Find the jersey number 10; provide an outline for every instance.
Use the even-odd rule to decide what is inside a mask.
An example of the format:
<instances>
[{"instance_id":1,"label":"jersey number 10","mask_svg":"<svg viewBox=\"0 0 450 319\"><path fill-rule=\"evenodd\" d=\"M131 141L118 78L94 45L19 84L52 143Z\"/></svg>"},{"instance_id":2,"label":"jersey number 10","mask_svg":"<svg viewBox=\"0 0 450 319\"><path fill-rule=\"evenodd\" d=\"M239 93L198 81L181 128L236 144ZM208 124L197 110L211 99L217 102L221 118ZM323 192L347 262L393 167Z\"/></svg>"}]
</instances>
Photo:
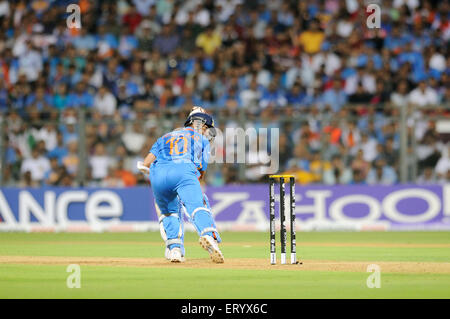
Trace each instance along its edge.
<instances>
[{"instance_id":1,"label":"jersey number 10","mask_svg":"<svg viewBox=\"0 0 450 319\"><path fill-rule=\"evenodd\" d=\"M183 136L179 136L181 137L172 137L166 141L165 145L166 144L170 143L170 149L169 154L172 155L181 155L186 153L187 152L188 142L187 138ZM178 142L182 140L183 142L182 150L180 152Z\"/></svg>"}]
</instances>

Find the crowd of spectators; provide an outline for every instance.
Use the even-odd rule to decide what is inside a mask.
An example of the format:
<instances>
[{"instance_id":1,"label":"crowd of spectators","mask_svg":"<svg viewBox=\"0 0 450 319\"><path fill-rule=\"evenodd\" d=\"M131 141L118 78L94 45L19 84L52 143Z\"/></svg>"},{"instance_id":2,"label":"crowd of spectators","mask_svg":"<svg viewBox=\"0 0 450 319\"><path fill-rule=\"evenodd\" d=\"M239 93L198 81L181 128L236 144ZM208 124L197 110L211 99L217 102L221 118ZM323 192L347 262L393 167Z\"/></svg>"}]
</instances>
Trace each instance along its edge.
<instances>
[{"instance_id":1,"label":"crowd of spectators","mask_svg":"<svg viewBox=\"0 0 450 319\"><path fill-rule=\"evenodd\" d=\"M135 185L146 181L136 170L135 163L147 153L158 134L182 124L188 110L194 105L200 105L214 113L221 128L236 125L238 114L245 114L240 123L254 127L280 127L280 169L295 174L301 183L351 184L393 184L399 182L400 160L399 114L404 105L408 116L408 158L409 178L421 183L437 183L450 181L450 161L449 146L437 130L437 120L449 119L450 69L449 41L450 37L449 1L417 0L369 1L381 7L381 28L367 28L366 2L362 0L245 0L119 0L115 1L73 0L0 0L0 112L4 127L3 159L4 185L34 186L51 185L73 186L79 184L110 187ZM227 164L214 169L208 177L211 184L260 181L261 177L250 167L242 176L237 165ZM74 3L79 5L81 28L69 28L68 22L76 20L67 6Z\"/></svg>"}]
</instances>

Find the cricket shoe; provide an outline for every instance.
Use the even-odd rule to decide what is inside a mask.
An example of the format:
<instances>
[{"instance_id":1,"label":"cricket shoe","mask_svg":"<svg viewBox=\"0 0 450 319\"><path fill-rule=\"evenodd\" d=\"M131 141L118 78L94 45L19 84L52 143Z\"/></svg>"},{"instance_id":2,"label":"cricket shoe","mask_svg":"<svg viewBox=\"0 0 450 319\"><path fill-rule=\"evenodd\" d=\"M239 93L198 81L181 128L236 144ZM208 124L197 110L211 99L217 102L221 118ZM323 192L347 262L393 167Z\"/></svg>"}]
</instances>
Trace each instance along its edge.
<instances>
[{"instance_id":1,"label":"cricket shoe","mask_svg":"<svg viewBox=\"0 0 450 319\"><path fill-rule=\"evenodd\" d=\"M199 242L202 247L210 254L211 260L215 263L224 263L224 257L219 247L217 242L213 237L208 235L204 235L199 238Z\"/></svg>"},{"instance_id":2,"label":"cricket shoe","mask_svg":"<svg viewBox=\"0 0 450 319\"><path fill-rule=\"evenodd\" d=\"M174 263L184 262L185 261L185 257L182 255L181 250L179 247L175 247L170 250L167 248L166 247L165 255L166 259L167 259Z\"/></svg>"}]
</instances>

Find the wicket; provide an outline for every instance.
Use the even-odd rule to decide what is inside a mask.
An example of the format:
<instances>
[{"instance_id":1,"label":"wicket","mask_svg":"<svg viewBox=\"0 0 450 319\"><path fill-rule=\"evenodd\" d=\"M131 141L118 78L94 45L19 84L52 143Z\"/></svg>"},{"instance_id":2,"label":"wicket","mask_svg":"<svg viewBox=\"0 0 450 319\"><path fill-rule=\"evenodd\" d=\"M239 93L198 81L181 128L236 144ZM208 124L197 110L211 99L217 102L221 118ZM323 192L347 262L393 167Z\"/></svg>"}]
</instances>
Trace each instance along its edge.
<instances>
[{"instance_id":1,"label":"wicket","mask_svg":"<svg viewBox=\"0 0 450 319\"><path fill-rule=\"evenodd\" d=\"M290 191L290 230L291 260L291 264L297 264L296 249L296 239L295 216L295 177L291 175L270 175L269 178L270 218L270 260L271 264L276 264L276 245L275 212L275 187L276 179L279 179L280 189L280 225L281 253L281 264L286 264L286 245L287 239L286 235L285 214L285 179L289 179Z\"/></svg>"}]
</instances>

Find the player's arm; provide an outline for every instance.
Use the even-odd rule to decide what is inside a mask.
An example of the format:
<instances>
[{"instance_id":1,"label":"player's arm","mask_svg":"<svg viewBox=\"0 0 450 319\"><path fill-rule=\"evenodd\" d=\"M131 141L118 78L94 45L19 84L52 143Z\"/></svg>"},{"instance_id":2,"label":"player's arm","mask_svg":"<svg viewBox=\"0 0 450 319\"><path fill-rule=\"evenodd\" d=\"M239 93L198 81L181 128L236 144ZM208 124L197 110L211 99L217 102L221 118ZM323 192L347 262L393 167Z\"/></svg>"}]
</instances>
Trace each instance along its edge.
<instances>
[{"instance_id":1,"label":"player's arm","mask_svg":"<svg viewBox=\"0 0 450 319\"><path fill-rule=\"evenodd\" d=\"M158 151L160 143L160 139L157 140L157 141L152 147L150 151L143 161L144 162L140 161L137 163L137 168L144 174L148 174L150 165L156 160L156 155L154 154L158 154Z\"/></svg>"},{"instance_id":2,"label":"player's arm","mask_svg":"<svg viewBox=\"0 0 450 319\"><path fill-rule=\"evenodd\" d=\"M145 158L144 161L143 165L147 167L148 168L149 168L151 164L155 161L156 157L153 153L150 152Z\"/></svg>"},{"instance_id":3,"label":"player's arm","mask_svg":"<svg viewBox=\"0 0 450 319\"><path fill-rule=\"evenodd\" d=\"M153 153L150 152L146 157L144 160L144 162L140 161L137 162L137 168L144 174L148 174L150 165L155 161L156 157Z\"/></svg>"}]
</instances>

